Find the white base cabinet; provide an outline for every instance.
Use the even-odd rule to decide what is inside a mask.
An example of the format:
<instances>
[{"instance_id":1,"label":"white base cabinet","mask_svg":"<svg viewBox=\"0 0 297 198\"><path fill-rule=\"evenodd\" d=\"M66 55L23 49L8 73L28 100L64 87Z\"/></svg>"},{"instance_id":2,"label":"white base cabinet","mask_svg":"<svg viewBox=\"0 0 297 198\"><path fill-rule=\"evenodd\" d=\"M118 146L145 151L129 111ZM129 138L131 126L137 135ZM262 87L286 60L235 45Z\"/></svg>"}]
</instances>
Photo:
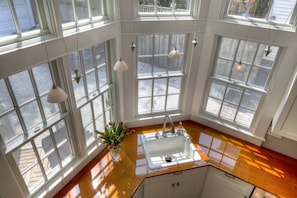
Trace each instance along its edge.
<instances>
[{"instance_id":1,"label":"white base cabinet","mask_svg":"<svg viewBox=\"0 0 297 198\"><path fill-rule=\"evenodd\" d=\"M249 198L252 193L254 187L253 185L248 183L224 172L212 167L209 167L209 171L207 175L202 193L201 198L213 198L217 197L236 198Z\"/></svg>"},{"instance_id":2,"label":"white base cabinet","mask_svg":"<svg viewBox=\"0 0 297 198\"><path fill-rule=\"evenodd\" d=\"M160 176L151 177L144 180L144 198L154 198L158 197L165 198L181 198L188 197L186 198L196 197L200 197L200 196L208 169L210 167L203 167L201 168L181 171L174 173L167 174Z\"/></svg>"}]
</instances>

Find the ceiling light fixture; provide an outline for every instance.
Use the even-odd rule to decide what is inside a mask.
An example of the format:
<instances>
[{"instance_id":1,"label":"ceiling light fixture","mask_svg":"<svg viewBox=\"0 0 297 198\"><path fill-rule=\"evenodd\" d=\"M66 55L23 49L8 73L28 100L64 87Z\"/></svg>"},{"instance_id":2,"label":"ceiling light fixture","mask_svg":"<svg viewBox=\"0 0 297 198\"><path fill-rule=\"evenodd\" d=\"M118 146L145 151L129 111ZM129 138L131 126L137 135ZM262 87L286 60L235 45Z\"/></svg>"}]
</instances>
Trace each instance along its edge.
<instances>
[{"instance_id":1,"label":"ceiling light fixture","mask_svg":"<svg viewBox=\"0 0 297 198\"><path fill-rule=\"evenodd\" d=\"M128 67L125 61L124 62L120 56L120 59L115 63L114 68L115 71L122 72L128 70Z\"/></svg>"},{"instance_id":2,"label":"ceiling light fixture","mask_svg":"<svg viewBox=\"0 0 297 198\"><path fill-rule=\"evenodd\" d=\"M49 92L47 96L47 102L52 103L60 103L66 100L68 96L65 91L56 85L54 80L52 76L53 85L52 89ZM50 61L47 48L45 42L44 33L43 35L43 42L45 49L48 62L49 66L50 65ZM52 73L51 71L51 74L53 77Z\"/></svg>"},{"instance_id":3,"label":"ceiling light fixture","mask_svg":"<svg viewBox=\"0 0 297 198\"><path fill-rule=\"evenodd\" d=\"M130 47L132 51L133 53L136 47L136 45L133 41L130 46Z\"/></svg>"},{"instance_id":4,"label":"ceiling light fixture","mask_svg":"<svg viewBox=\"0 0 297 198\"><path fill-rule=\"evenodd\" d=\"M175 48L173 49L172 49L168 55L169 58L177 59L180 58L180 54L178 50Z\"/></svg>"},{"instance_id":5,"label":"ceiling light fixture","mask_svg":"<svg viewBox=\"0 0 297 198\"><path fill-rule=\"evenodd\" d=\"M194 45L194 49L196 47L199 42L197 39L198 38L194 38L192 41L192 44Z\"/></svg>"}]
</instances>

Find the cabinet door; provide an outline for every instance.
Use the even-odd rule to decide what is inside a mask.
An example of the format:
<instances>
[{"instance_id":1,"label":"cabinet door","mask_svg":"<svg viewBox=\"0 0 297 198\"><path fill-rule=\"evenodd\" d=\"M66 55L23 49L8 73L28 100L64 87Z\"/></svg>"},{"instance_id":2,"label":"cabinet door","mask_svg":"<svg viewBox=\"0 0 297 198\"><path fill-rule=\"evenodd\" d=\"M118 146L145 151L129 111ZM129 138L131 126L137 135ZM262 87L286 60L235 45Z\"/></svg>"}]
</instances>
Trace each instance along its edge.
<instances>
[{"instance_id":1,"label":"cabinet door","mask_svg":"<svg viewBox=\"0 0 297 198\"><path fill-rule=\"evenodd\" d=\"M173 196L174 189L173 186L175 176L171 174L167 174L165 175L152 177L150 178L146 178L144 181L144 198L155 198L159 197L164 198L172 198Z\"/></svg>"},{"instance_id":2,"label":"cabinet door","mask_svg":"<svg viewBox=\"0 0 297 198\"><path fill-rule=\"evenodd\" d=\"M226 197L231 198L248 198L251 194L254 187L254 186L250 184L225 173L225 172L218 170L215 168L210 167L209 170L205 184L202 193L202 198Z\"/></svg>"},{"instance_id":3,"label":"cabinet door","mask_svg":"<svg viewBox=\"0 0 297 198\"><path fill-rule=\"evenodd\" d=\"M205 179L208 168L209 167L200 167L202 168L198 168L184 171L181 173L179 178L178 178L175 186L174 195L175 198L182 198L186 197L191 198L201 197L200 196Z\"/></svg>"},{"instance_id":4,"label":"cabinet door","mask_svg":"<svg viewBox=\"0 0 297 198\"><path fill-rule=\"evenodd\" d=\"M144 186L143 181L139 187L138 187L136 191L133 195L132 198L143 198L143 195L144 191L143 193Z\"/></svg>"}]
</instances>

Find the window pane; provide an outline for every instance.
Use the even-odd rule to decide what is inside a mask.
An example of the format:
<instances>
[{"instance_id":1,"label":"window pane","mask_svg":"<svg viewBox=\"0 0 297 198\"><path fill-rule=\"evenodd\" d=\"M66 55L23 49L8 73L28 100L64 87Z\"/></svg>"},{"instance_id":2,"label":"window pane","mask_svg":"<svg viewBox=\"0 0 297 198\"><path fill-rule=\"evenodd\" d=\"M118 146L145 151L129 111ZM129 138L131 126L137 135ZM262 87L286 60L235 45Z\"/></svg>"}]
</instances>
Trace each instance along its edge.
<instances>
[{"instance_id":1,"label":"window pane","mask_svg":"<svg viewBox=\"0 0 297 198\"><path fill-rule=\"evenodd\" d=\"M0 88L1 92L0 97L0 114L8 110L13 108L13 104L12 102L8 91L4 80L2 79L0 79Z\"/></svg>"},{"instance_id":2,"label":"window pane","mask_svg":"<svg viewBox=\"0 0 297 198\"><path fill-rule=\"evenodd\" d=\"M28 187L30 192L32 192L40 185L44 183L44 178L42 174L41 169L39 164L36 165L28 170L28 171L23 174L23 177L25 182Z\"/></svg>"},{"instance_id":3,"label":"window pane","mask_svg":"<svg viewBox=\"0 0 297 198\"><path fill-rule=\"evenodd\" d=\"M35 97L35 95L32 86L31 80L29 76L28 71L25 71L18 73L9 77L10 82L14 93L16 98L19 105L26 101ZM24 93L24 89L26 89L26 90Z\"/></svg>"},{"instance_id":4,"label":"window pane","mask_svg":"<svg viewBox=\"0 0 297 198\"><path fill-rule=\"evenodd\" d=\"M72 52L74 53L70 53L68 56L68 62L70 66L72 71L75 71L77 68L80 72L81 70L81 66L80 57L78 52Z\"/></svg>"},{"instance_id":5,"label":"window pane","mask_svg":"<svg viewBox=\"0 0 297 198\"><path fill-rule=\"evenodd\" d=\"M89 125L89 123L92 123L92 112L90 104L85 105L84 107L80 108L81 115L83 123L83 127L85 127Z\"/></svg>"},{"instance_id":6,"label":"window pane","mask_svg":"<svg viewBox=\"0 0 297 198\"><path fill-rule=\"evenodd\" d=\"M20 27L22 32L25 32L36 29L40 29L40 27L37 15L37 10L34 1L20 0L13 0L13 2L16 13Z\"/></svg>"},{"instance_id":7,"label":"window pane","mask_svg":"<svg viewBox=\"0 0 297 198\"><path fill-rule=\"evenodd\" d=\"M166 73L167 69L167 64L168 66L167 60L168 62L168 57L166 56L162 56L160 57L155 57L154 60L154 69L153 67L154 74L165 73Z\"/></svg>"},{"instance_id":8,"label":"window pane","mask_svg":"<svg viewBox=\"0 0 297 198\"><path fill-rule=\"evenodd\" d=\"M155 12L155 10L154 1L149 1L139 0L139 10L140 8L139 12L147 12L145 13Z\"/></svg>"},{"instance_id":9,"label":"window pane","mask_svg":"<svg viewBox=\"0 0 297 198\"><path fill-rule=\"evenodd\" d=\"M227 103L224 102L222 106L222 109L220 115L223 119L233 121L235 117L237 109L237 106Z\"/></svg>"},{"instance_id":10,"label":"window pane","mask_svg":"<svg viewBox=\"0 0 297 198\"><path fill-rule=\"evenodd\" d=\"M7 0L3 1L4 0L0 1L0 11L1 15L0 20L0 37L4 36L13 35L11 34L16 34L16 31L12 16L10 10Z\"/></svg>"},{"instance_id":11,"label":"window pane","mask_svg":"<svg viewBox=\"0 0 297 198\"><path fill-rule=\"evenodd\" d=\"M231 103L235 105L238 105L240 101L242 93L242 89L241 89L237 87L232 86L228 86L225 97L225 98L224 102L225 101L229 103Z\"/></svg>"},{"instance_id":12,"label":"window pane","mask_svg":"<svg viewBox=\"0 0 297 198\"><path fill-rule=\"evenodd\" d=\"M244 108L239 108L238 115L237 113L236 119L235 121L239 124L244 125L242 126L250 127L250 125L253 119L255 112Z\"/></svg>"},{"instance_id":13,"label":"window pane","mask_svg":"<svg viewBox=\"0 0 297 198\"><path fill-rule=\"evenodd\" d=\"M233 66L231 76L231 80L235 80L240 81L244 83L248 80L247 79L249 72L250 69L250 65L245 64L243 63L241 64L243 68L243 71L237 71L235 68L238 63L239 62L235 62Z\"/></svg>"},{"instance_id":14,"label":"window pane","mask_svg":"<svg viewBox=\"0 0 297 198\"><path fill-rule=\"evenodd\" d=\"M62 22L62 24L70 22L74 22L74 16L72 4L72 0L58 0L59 9Z\"/></svg>"},{"instance_id":15,"label":"window pane","mask_svg":"<svg viewBox=\"0 0 297 198\"><path fill-rule=\"evenodd\" d=\"M262 45L264 44L260 45L255 61L255 65L260 66L269 67L267 68L272 68L273 64L279 49L279 47L273 46ZM269 49L267 48L269 47L271 51L268 55L269 56L265 56L263 52L264 52L265 49Z\"/></svg>"},{"instance_id":16,"label":"window pane","mask_svg":"<svg viewBox=\"0 0 297 198\"><path fill-rule=\"evenodd\" d=\"M270 72L270 70L268 69L263 68L253 67L251 73L249 77L248 83L254 85L254 86L258 86L262 88L264 88L266 84L266 82L268 79Z\"/></svg>"},{"instance_id":17,"label":"window pane","mask_svg":"<svg viewBox=\"0 0 297 198\"><path fill-rule=\"evenodd\" d=\"M46 95L41 98L42 107L46 118L46 121L50 121L48 120L55 115L60 112L60 111L59 107L57 103L51 103L47 102L47 95Z\"/></svg>"},{"instance_id":18,"label":"window pane","mask_svg":"<svg viewBox=\"0 0 297 198\"><path fill-rule=\"evenodd\" d=\"M32 146L31 142L29 142L12 153L15 160L21 172L25 172L27 168L28 169L37 163L37 158L36 158L34 150Z\"/></svg>"},{"instance_id":19,"label":"window pane","mask_svg":"<svg viewBox=\"0 0 297 198\"><path fill-rule=\"evenodd\" d=\"M219 76L225 78L229 78L230 72L231 68L232 70L233 62L231 61L218 58L215 66L214 75Z\"/></svg>"},{"instance_id":20,"label":"window pane","mask_svg":"<svg viewBox=\"0 0 297 198\"><path fill-rule=\"evenodd\" d=\"M153 97L153 111L155 112L160 111L164 111L165 109L165 96L161 96L157 97Z\"/></svg>"},{"instance_id":21,"label":"window pane","mask_svg":"<svg viewBox=\"0 0 297 198\"><path fill-rule=\"evenodd\" d=\"M166 109L169 110L177 110L179 107L179 94L176 94L172 95L168 95L167 100Z\"/></svg>"},{"instance_id":22,"label":"window pane","mask_svg":"<svg viewBox=\"0 0 297 198\"><path fill-rule=\"evenodd\" d=\"M42 123L42 120L40 112L38 105L36 101L34 101L20 108L21 113L27 129L29 130L35 128L38 124Z\"/></svg>"},{"instance_id":23,"label":"window pane","mask_svg":"<svg viewBox=\"0 0 297 198\"><path fill-rule=\"evenodd\" d=\"M95 71L93 71L93 72L86 74L86 78L88 87L88 94L89 94L97 89L96 83L97 85L96 80Z\"/></svg>"},{"instance_id":24,"label":"window pane","mask_svg":"<svg viewBox=\"0 0 297 198\"><path fill-rule=\"evenodd\" d=\"M136 47L138 55L138 56L141 55L152 55L153 53L153 36L151 35L147 35L145 36L138 36L137 43L138 41L137 49Z\"/></svg>"},{"instance_id":25,"label":"window pane","mask_svg":"<svg viewBox=\"0 0 297 198\"><path fill-rule=\"evenodd\" d=\"M105 43L100 43L96 45L96 54L97 66L98 66L106 62L105 55L106 57L105 52Z\"/></svg>"},{"instance_id":26,"label":"window pane","mask_svg":"<svg viewBox=\"0 0 297 198\"><path fill-rule=\"evenodd\" d=\"M163 79L165 78L161 79L158 79L154 80L154 91L153 89L154 93L153 93L155 96L160 95L164 95L166 94L167 86L167 79Z\"/></svg>"},{"instance_id":27,"label":"window pane","mask_svg":"<svg viewBox=\"0 0 297 198\"><path fill-rule=\"evenodd\" d=\"M182 67L184 60L184 56L180 56L180 58L176 59L171 59L173 58L169 59L169 61L168 72L171 73L178 72L182 72Z\"/></svg>"},{"instance_id":28,"label":"window pane","mask_svg":"<svg viewBox=\"0 0 297 198\"><path fill-rule=\"evenodd\" d=\"M76 100L77 101L82 98L86 96L85 90L84 87L84 83L83 79L80 79L80 81L78 84L77 82L73 80L72 83L73 87Z\"/></svg>"},{"instance_id":29,"label":"window pane","mask_svg":"<svg viewBox=\"0 0 297 198\"><path fill-rule=\"evenodd\" d=\"M241 61L248 64L251 64L254 59L256 51L257 51L258 44L253 42L243 41L241 39L239 46L236 57L236 61ZM262 53L264 52L263 50Z\"/></svg>"},{"instance_id":30,"label":"window pane","mask_svg":"<svg viewBox=\"0 0 297 198\"><path fill-rule=\"evenodd\" d=\"M107 66L108 65L105 64L101 65L98 69L99 85L99 87L101 87L108 83L107 74Z\"/></svg>"},{"instance_id":31,"label":"window pane","mask_svg":"<svg viewBox=\"0 0 297 198\"><path fill-rule=\"evenodd\" d=\"M219 54L218 55L219 57L231 60L233 60L235 56L237 47L239 42L239 40L237 39L235 39L223 37L222 39L221 37L221 42L219 50Z\"/></svg>"},{"instance_id":32,"label":"window pane","mask_svg":"<svg viewBox=\"0 0 297 198\"><path fill-rule=\"evenodd\" d=\"M78 21L79 20L89 18L88 7L88 2L85 0L84 1L80 0L75 0L75 9Z\"/></svg>"},{"instance_id":33,"label":"window pane","mask_svg":"<svg viewBox=\"0 0 297 198\"><path fill-rule=\"evenodd\" d=\"M206 108L206 112L213 114L217 116L219 115L219 113L221 106L222 101L220 100L219 100L209 97L207 103Z\"/></svg>"},{"instance_id":34,"label":"window pane","mask_svg":"<svg viewBox=\"0 0 297 198\"><path fill-rule=\"evenodd\" d=\"M98 16L102 16L102 12L101 8L103 5L102 6L102 1L100 0L90 0L90 5L91 13L92 17Z\"/></svg>"},{"instance_id":35,"label":"window pane","mask_svg":"<svg viewBox=\"0 0 297 198\"><path fill-rule=\"evenodd\" d=\"M50 70L48 64L42 64L42 65L35 67L32 69L34 76L34 77L38 90L40 96L42 94L49 91L52 87L52 79Z\"/></svg>"},{"instance_id":36,"label":"window pane","mask_svg":"<svg viewBox=\"0 0 297 198\"><path fill-rule=\"evenodd\" d=\"M105 110L108 110L110 107L111 109L112 103L110 92L110 89L109 91L104 93L103 95L104 101L104 106Z\"/></svg>"},{"instance_id":37,"label":"window pane","mask_svg":"<svg viewBox=\"0 0 297 198\"><path fill-rule=\"evenodd\" d=\"M68 140L69 141L64 141L63 143L58 145L58 151L62 161L62 166L64 167L68 164L69 164L72 158L72 151L70 141Z\"/></svg>"},{"instance_id":38,"label":"window pane","mask_svg":"<svg viewBox=\"0 0 297 198\"><path fill-rule=\"evenodd\" d=\"M99 117L95 120L96 128L96 130L103 131L104 131L104 127L105 127L103 115Z\"/></svg>"},{"instance_id":39,"label":"window pane","mask_svg":"<svg viewBox=\"0 0 297 198\"><path fill-rule=\"evenodd\" d=\"M18 118L15 111L5 116L1 117L0 118L0 133L4 141L7 142L17 136L23 134L23 130L22 129Z\"/></svg>"},{"instance_id":40,"label":"window pane","mask_svg":"<svg viewBox=\"0 0 297 198\"><path fill-rule=\"evenodd\" d=\"M262 95L263 94L254 91L248 90L247 89L244 93L243 98L241 102L241 106L249 109L252 110L256 111L258 107L258 105L261 99Z\"/></svg>"},{"instance_id":41,"label":"window pane","mask_svg":"<svg viewBox=\"0 0 297 198\"><path fill-rule=\"evenodd\" d=\"M190 7L191 1L187 0L175 0L176 4L175 2L175 8L174 6L175 12L184 12L189 11ZM172 7L172 4L171 5Z\"/></svg>"},{"instance_id":42,"label":"window pane","mask_svg":"<svg viewBox=\"0 0 297 198\"><path fill-rule=\"evenodd\" d=\"M92 47L86 49L85 48L82 52L84 64L85 72L87 72L95 68L95 65L94 60Z\"/></svg>"},{"instance_id":43,"label":"window pane","mask_svg":"<svg viewBox=\"0 0 297 198\"><path fill-rule=\"evenodd\" d=\"M172 35L172 45L170 46L173 46L177 48L177 49L180 53L184 53L185 44L186 36L185 34L180 34L176 35Z\"/></svg>"},{"instance_id":44,"label":"window pane","mask_svg":"<svg viewBox=\"0 0 297 198\"><path fill-rule=\"evenodd\" d=\"M153 58L151 57L140 57L138 58L137 69L138 71L137 72L138 76L147 75L151 75L152 73L152 64Z\"/></svg>"},{"instance_id":45,"label":"window pane","mask_svg":"<svg viewBox=\"0 0 297 198\"><path fill-rule=\"evenodd\" d=\"M181 86L181 82L182 78L180 77L172 77L174 78L169 78L168 93L169 94L180 93Z\"/></svg>"},{"instance_id":46,"label":"window pane","mask_svg":"<svg viewBox=\"0 0 297 198\"><path fill-rule=\"evenodd\" d=\"M138 83L138 97L140 97L151 96L152 94L152 80L139 80Z\"/></svg>"},{"instance_id":47,"label":"window pane","mask_svg":"<svg viewBox=\"0 0 297 198\"><path fill-rule=\"evenodd\" d=\"M84 128L84 133L86 141L86 145L88 146L95 141L94 132L95 130L93 124L91 124L85 127Z\"/></svg>"},{"instance_id":48,"label":"window pane","mask_svg":"<svg viewBox=\"0 0 297 198\"><path fill-rule=\"evenodd\" d=\"M99 96L93 100L93 106L95 117L99 117L98 116L103 114L102 103L102 96Z\"/></svg>"},{"instance_id":49,"label":"window pane","mask_svg":"<svg viewBox=\"0 0 297 198\"><path fill-rule=\"evenodd\" d=\"M211 85L210 92L209 91L209 96L213 97L217 99L222 100L224 96L226 87L226 84L221 83L217 81L213 81Z\"/></svg>"},{"instance_id":50,"label":"window pane","mask_svg":"<svg viewBox=\"0 0 297 198\"><path fill-rule=\"evenodd\" d=\"M151 104L152 100L151 97L146 97L144 98L139 98L138 101L138 113L147 113L151 112Z\"/></svg>"},{"instance_id":51,"label":"window pane","mask_svg":"<svg viewBox=\"0 0 297 198\"><path fill-rule=\"evenodd\" d=\"M167 55L169 53L168 49L169 41L169 35L155 35L155 47L154 51L155 49L155 54ZM173 48L176 46L173 46L175 45L171 46Z\"/></svg>"},{"instance_id":52,"label":"window pane","mask_svg":"<svg viewBox=\"0 0 297 198\"><path fill-rule=\"evenodd\" d=\"M250 16L256 18L266 18L268 14L270 6L271 6L272 2L272 0L259 0L258 2L249 0L250 5L247 5L250 7L248 11L248 16Z\"/></svg>"}]
</instances>

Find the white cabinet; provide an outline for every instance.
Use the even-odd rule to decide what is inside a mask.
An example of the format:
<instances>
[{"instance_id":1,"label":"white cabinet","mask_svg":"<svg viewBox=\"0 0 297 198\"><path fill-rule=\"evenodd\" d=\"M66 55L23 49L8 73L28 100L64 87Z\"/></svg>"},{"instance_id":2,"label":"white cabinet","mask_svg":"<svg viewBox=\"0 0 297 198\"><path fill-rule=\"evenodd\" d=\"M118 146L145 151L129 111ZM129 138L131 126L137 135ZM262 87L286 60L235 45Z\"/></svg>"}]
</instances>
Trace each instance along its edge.
<instances>
[{"instance_id":1,"label":"white cabinet","mask_svg":"<svg viewBox=\"0 0 297 198\"><path fill-rule=\"evenodd\" d=\"M154 198L158 197L167 198L199 197L201 193L203 185L208 168L206 167L199 168L177 172L149 178L144 179L144 198Z\"/></svg>"},{"instance_id":2,"label":"white cabinet","mask_svg":"<svg viewBox=\"0 0 297 198\"><path fill-rule=\"evenodd\" d=\"M297 117L297 68L296 71L292 78L290 82L290 85L286 91L284 96L273 118L272 124L272 128L271 132L284 137L297 141L297 123L296 125Z\"/></svg>"},{"instance_id":3,"label":"white cabinet","mask_svg":"<svg viewBox=\"0 0 297 198\"><path fill-rule=\"evenodd\" d=\"M224 172L212 167L210 167L207 176L202 193L201 198L213 198L217 197L240 198L249 198L252 193L254 186L242 180L236 178L231 175L227 174Z\"/></svg>"}]
</instances>

